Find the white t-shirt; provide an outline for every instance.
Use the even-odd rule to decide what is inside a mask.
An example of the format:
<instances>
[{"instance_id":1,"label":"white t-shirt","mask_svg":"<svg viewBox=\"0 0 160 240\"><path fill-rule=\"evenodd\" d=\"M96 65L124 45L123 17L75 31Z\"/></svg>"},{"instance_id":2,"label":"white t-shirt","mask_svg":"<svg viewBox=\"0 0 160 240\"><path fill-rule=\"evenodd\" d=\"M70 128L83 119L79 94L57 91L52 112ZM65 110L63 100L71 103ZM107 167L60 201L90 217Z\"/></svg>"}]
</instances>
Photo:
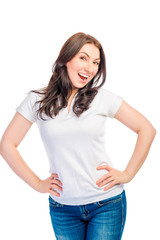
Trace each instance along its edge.
<instances>
[{"instance_id":1,"label":"white t-shirt","mask_svg":"<svg viewBox=\"0 0 160 240\"><path fill-rule=\"evenodd\" d=\"M38 105L34 103L41 98L37 93L30 92L28 95L16 110L27 119L32 122L36 122L38 126L50 164L50 173L57 173L63 185L63 192L59 191L61 195L60 197L50 195L54 200L62 204L71 205L78 205L87 204L109 198L120 194L123 190L123 185L116 185L107 191L103 191L103 187L98 187L95 182L108 171L104 170L96 170L96 167L104 163L113 166L106 151L105 138L105 126L107 117L113 118L122 103L123 99L107 90L100 87L97 94L91 103L89 109L82 113L79 118L74 113L72 109L76 95L74 97L71 103L70 111L69 114L67 108L63 108L54 119L45 116L45 121L37 117L37 113Z\"/></svg>"}]
</instances>

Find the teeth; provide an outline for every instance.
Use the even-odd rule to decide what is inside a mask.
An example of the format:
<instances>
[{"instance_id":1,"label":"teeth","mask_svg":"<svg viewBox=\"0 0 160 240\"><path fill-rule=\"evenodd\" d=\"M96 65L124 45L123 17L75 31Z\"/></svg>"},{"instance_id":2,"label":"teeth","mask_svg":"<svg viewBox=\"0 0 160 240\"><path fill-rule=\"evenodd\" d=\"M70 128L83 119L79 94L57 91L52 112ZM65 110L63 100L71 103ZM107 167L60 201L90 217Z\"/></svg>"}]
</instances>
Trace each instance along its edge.
<instances>
[{"instance_id":1,"label":"teeth","mask_svg":"<svg viewBox=\"0 0 160 240\"><path fill-rule=\"evenodd\" d=\"M90 77L84 74L80 73L78 74L85 78L86 78Z\"/></svg>"}]
</instances>

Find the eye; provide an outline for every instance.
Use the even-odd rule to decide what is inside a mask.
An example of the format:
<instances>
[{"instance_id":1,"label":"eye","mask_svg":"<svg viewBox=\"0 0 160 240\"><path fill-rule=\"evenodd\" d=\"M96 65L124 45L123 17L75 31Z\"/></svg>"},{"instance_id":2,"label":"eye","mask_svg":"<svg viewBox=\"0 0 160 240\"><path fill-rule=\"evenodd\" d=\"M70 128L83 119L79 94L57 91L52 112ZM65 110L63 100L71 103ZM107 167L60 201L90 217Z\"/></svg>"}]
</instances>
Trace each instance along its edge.
<instances>
[{"instance_id":1,"label":"eye","mask_svg":"<svg viewBox=\"0 0 160 240\"><path fill-rule=\"evenodd\" d=\"M85 61L86 59L86 57L82 56L79 58Z\"/></svg>"},{"instance_id":2,"label":"eye","mask_svg":"<svg viewBox=\"0 0 160 240\"><path fill-rule=\"evenodd\" d=\"M92 62L96 65L99 65L101 63L99 62Z\"/></svg>"}]
</instances>

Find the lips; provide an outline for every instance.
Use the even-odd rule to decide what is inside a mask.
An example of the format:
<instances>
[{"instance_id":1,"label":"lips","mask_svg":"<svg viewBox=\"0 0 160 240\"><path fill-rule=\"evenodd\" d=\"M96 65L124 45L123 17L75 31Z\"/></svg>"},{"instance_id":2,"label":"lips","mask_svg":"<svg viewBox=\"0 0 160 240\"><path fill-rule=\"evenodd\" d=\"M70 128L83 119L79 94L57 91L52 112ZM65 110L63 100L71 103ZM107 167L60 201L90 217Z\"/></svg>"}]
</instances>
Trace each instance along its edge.
<instances>
[{"instance_id":1,"label":"lips","mask_svg":"<svg viewBox=\"0 0 160 240\"><path fill-rule=\"evenodd\" d=\"M79 76L83 82L87 82L85 81L87 80L89 76L85 74L81 73L78 73Z\"/></svg>"}]
</instances>

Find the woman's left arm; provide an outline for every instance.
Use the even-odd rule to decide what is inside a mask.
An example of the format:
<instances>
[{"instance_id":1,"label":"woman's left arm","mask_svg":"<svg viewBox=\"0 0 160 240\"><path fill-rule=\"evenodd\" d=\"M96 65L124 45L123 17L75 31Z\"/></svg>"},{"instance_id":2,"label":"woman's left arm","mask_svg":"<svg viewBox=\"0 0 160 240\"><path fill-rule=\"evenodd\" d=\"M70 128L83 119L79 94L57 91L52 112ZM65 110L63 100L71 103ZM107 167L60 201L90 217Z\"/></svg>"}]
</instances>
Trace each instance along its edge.
<instances>
[{"instance_id":1,"label":"woman's left arm","mask_svg":"<svg viewBox=\"0 0 160 240\"><path fill-rule=\"evenodd\" d=\"M149 121L140 113L124 101L123 102L118 111L115 115L114 118L118 120L126 126L138 134L137 139L137 140L134 151L128 164L125 170L124 171L120 171L110 167L111 166L105 165L97 167L97 170L103 170L105 169L109 172L106 174L97 181L96 184L100 187L105 186L103 185L109 184L104 188L104 192L105 191L109 189L115 185L120 184L126 183L131 181L139 170L143 164L149 152L151 145L156 134L156 130L155 129Z\"/></svg>"}]
</instances>

